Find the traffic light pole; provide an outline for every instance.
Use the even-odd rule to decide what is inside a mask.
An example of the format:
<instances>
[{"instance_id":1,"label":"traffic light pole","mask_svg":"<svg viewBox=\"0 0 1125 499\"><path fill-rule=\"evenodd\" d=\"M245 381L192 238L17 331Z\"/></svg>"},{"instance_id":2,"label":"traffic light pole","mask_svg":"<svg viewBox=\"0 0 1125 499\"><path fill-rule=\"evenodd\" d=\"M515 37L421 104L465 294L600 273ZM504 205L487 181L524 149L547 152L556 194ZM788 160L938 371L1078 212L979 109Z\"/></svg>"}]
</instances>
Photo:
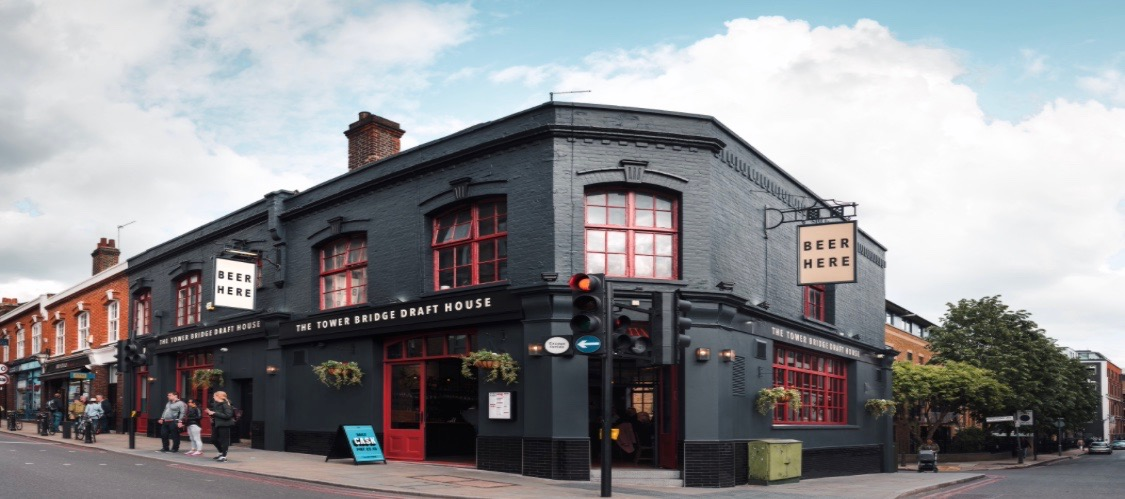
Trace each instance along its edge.
<instances>
[{"instance_id":1,"label":"traffic light pole","mask_svg":"<svg viewBox=\"0 0 1125 499\"><path fill-rule=\"evenodd\" d=\"M603 422L602 426L601 453L601 497L612 497L612 413L613 395L612 391L613 371L613 350L607 342L603 344L602 383L602 416ZM605 283L607 304L604 308L605 312L604 324L612 328L612 317L613 283L607 279ZM607 334L607 339L611 336Z\"/></svg>"}]
</instances>

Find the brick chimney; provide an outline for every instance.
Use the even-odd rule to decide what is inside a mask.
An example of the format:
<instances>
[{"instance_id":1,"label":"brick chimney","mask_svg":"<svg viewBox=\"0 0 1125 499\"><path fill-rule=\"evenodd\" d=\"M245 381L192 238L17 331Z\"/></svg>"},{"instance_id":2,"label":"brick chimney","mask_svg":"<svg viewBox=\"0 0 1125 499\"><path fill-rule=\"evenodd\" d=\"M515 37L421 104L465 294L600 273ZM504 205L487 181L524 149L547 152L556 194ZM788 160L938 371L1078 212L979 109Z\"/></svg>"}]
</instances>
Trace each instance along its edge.
<instances>
[{"instance_id":1,"label":"brick chimney","mask_svg":"<svg viewBox=\"0 0 1125 499\"><path fill-rule=\"evenodd\" d=\"M368 164L393 155L400 151L400 138L404 135L405 131L401 129L399 124L365 111L359 113L359 120L350 125L348 130L343 133L348 139L348 165L349 171L354 170Z\"/></svg>"},{"instance_id":2,"label":"brick chimney","mask_svg":"<svg viewBox=\"0 0 1125 499\"><path fill-rule=\"evenodd\" d=\"M118 263L120 254L120 250L115 247L115 240L105 238L101 238L96 248L91 254L93 258L93 275L96 275Z\"/></svg>"},{"instance_id":3,"label":"brick chimney","mask_svg":"<svg viewBox=\"0 0 1125 499\"><path fill-rule=\"evenodd\" d=\"M0 299L0 315L6 314L8 312L17 308L20 304L17 298L9 298L5 297Z\"/></svg>"}]
</instances>

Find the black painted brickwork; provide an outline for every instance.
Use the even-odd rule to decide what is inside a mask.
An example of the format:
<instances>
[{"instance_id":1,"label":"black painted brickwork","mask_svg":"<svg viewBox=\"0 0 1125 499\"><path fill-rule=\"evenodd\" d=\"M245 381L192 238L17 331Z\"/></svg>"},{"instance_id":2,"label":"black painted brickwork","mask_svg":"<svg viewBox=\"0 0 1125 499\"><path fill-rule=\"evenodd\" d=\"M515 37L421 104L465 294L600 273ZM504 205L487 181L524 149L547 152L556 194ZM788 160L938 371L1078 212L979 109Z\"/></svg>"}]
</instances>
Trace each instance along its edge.
<instances>
[{"instance_id":1,"label":"black painted brickwork","mask_svg":"<svg viewBox=\"0 0 1125 499\"><path fill-rule=\"evenodd\" d=\"M702 487L706 488L733 487L737 484L735 465L735 452L736 448L746 451L745 443L741 442L723 441L719 442L684 442L684 467L683 474L685 487ZM745 483L747 471L742 468L742 482Z\"/></svg>"},{"instance_id":2,"label":"black painted brickwork","mask_svg":"<svg viewBox=\"0 0 1125 499\"><path fill-rule=\"evenodd\" d=\"M744 485L749 483L749 471L748 464L749 456L748 441L738 441L733 443L733 465L734 481L735 485Z\"/></svg>"},{"instance_id":3,"label":"black painted brickwork","mask_svg":"<svg viewBox=\"0 0 1125 499\"><path fill-rule=\"evenodd\" d=\"M524 462L523 474L529 476L559 480L590 481L590 441L586 439L551 439L529 438L523 440Z\"/></svg>"},{"instance_id":4,"label":"black painted brickwork","mask_svg":"<svg viewBox=\"0 0 1125 499\"><path fill-rule=\"evenodd\" d=\"M859 474L880 473L882 469L882 446L876 445L815 449L805 449L802 454L802 478L819 478L837 476L846 476Z\"/></svg>"},{"instance_id":5,"label":"black painted brickwork","mask_svg":"<svg viewBox=\"0 0 1125 499\"><path fill-rule=\"evenodd\" d=\"M512 473L523 473L523 443L521 437L477 437L477 468L483 470Z\"/></svg>"},{"instance_id":6,"label":"black painted brickwork","mask_svg":"<svg viewBox=\"0 0 1125 499\"><path fill-rule=\"evenodd\" d=\"M251 421L251 448L256 449L265 449L265 421Z\"/></svg>"},{"instance_id":7,"label":"black painted brickwork","mask_svg":"<svg viewBox=\"0 0 1125 499\"><path fill-rule=\"evenodd\" d=\"M335 436L335 432L299 431L286 431L284 441L284 450L287 452L293 452L327 456L331 447L332 441Z\"/></svg>"}]
</instances>

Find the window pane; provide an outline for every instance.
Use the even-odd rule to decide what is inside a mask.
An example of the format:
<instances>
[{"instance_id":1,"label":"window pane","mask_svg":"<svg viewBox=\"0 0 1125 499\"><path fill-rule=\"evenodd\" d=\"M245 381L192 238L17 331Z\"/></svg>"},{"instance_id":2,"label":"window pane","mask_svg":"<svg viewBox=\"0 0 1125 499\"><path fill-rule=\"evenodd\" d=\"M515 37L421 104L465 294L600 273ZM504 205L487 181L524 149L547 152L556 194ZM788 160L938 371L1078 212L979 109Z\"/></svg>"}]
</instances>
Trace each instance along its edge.
<instances>
[{"instance_id":1,"label":"window pane","mask_svg":"<svg viewBox=\"0 0 1125 499\"><path fill-rule=\"evenodd\" d=\"M672 219L672 212L667 212L662 211L656 213L656 221L655 226L659 228L664 228L669 229L673 228Z\"/></svg>"},{"instance_id":2,"label":"window pane","mask_svg":"<svg viewBox=\"0 0 1125 499\"><path fill-rule=\"evenodd\" d=\"M453 275L454 275L452 270L447 270L439 272L439 289L449 289L453 287Z\"/></svg>"},{"instance_id":3,"label":"window pane","mask_svg":"<svg viewBox=\"0 0 1125 499\"><path fill-rule=\"evenodd\" d=\"M639 233L635 235L635 253L643 255L652 255L654 250L654 236L650 234Z\"/></svg>"},{"instance_id":4,"label":"window pane","mask_svg":"<svg viewBox=\"0 0 1125 499\"><path fill-rule=\"evenodd\" d=\"M603 193L599 193L595 194L591 194L587 196L587 205L595 205L604 206L606 203L606 195Z\"/></svg>"},{"instance_id":5,"label":"window pane","mask_svg":"<svg viewBox=\"0 0 1125 499\"><path fill-rule=\"evenodd\" d=\"M594 225L602 225L606 224L606 211L603 207L597 206L588 206L586 210L586 223Z\"/></svg>"},{"instance_id":6,"label":"window pane","mask_svg":"<svg viewBox=\"0 0 1125 499\"><path fill-rule=\"evenodd\" d=\"M651 256L638 255L634 256L634 275L641 277L651 277L653 274L653 260Z\"/></svg>"},{"instance_id":7,"label":"window pane","mask_svg":"<svg viewBox=\"0 0 1125 499\"><path fill-rule=\"evenodd\" d=\"M605 273L605 263L606 257L604 253L588 253L587 258L587 272L592 273Z\"/></svg>"},{"instance_id":8,"label":"window pane","mask_svg":"<svg viewBox=\"0 0 1125 499\"><path fill-rule=\"evenodd\" d=\"M469 351L468 342L468 336L461 334L459 335L449 335L448 352L451 355L455 355L467 353Z\"/></svg>"},{"instance_id":9,"label":"window pane","mask_svg":"<svg viewBox=\"0 0 1125 499\"><path fill-rule=\"evenodd\" d=\"M672 203L671 199L662 197L656 197L656 202L655 207L657 210L668 211L672 210Z\"/></svg>"},{"instance_id":10,"label":"window pane","mask_svg":"<svg viewBox=\"0 0 1125 499\"><path fill-rule=\"evenodd\" d=\"M495 263L481 263L478 267L479 282L483 283L486 282L493 282L497 280L495 276L496 271L496 267Z\"/></svg>"},{"instance_id":11,"label":"window pane","mask_svg":"<svg viewBox=\"0 0 1125 499\"><path fill-rule=\"evenodd\" d=\"M670 278L674 277L672 267L672 258L666 257L658 257L656 260L656 264L654 277L661 278Z\"/></svg>"},{"instance_id":12,"label":"window pane","mask_svg":"<svg viewBox=\"0 0 1125 499\"><path fill-rule=\"evenodd\" d=\"M623 208L610 208L609 210L608 219L609 217L608 224L611 225L622 225L622 226L626 224L626 210Z\"/></svg>"},{"instance_id":13,"label":"window pane","mask_svg":"<svg viewBox=\"0 0 1125 499\"><path fill-rule=\"evenodd\" d=\"M458 267L456 271L456 276L455 278L457 286L467 286L472 284L471 267Z\"/></svg>"},{"instance_id":14,"label":"window pane","mask_svg":"<svg viewBox=\"0 0 1125 499\"><path fill-rule=\"evenodd\" d=\"M472 260L472 248L470 244L466 244L455 248L456 254L456 265L460 266L463 265L471 264Z\"/></svg>"},{"instance_id":15,"label":"window pane","mask_svg":"<svg viewBox=\"0 0 1125 499\"><path fill-rule=\"evenodd\" d=\"M487 241L480 244L479 249L479 260L483 262L484 261L491 261L496 259L495 251L495 244L491 241Z\"/></svg>"},{"instance_id":16,"label":"window pane","mask_svg":"<svg viewBox=\"0 0 1125 499\"><path fill-rule=\"evenodd\" d=\"M458 240L469 237L470 224L462 224L464 225L459 225L454 229L454 233L453 238Z\"/></svg>"},{"instance_id":17,"label":"window pane","mask_svg":"<svg viewBox=\"0 0 1125 499\"><path fill-rule=\"evenodd\" d=\"M591 230L587 232L587 242L586 247L588 251L604 251L605 247L606 235L605 231L597 231Z\"/></svg>"},{"instance_id":18,"label":"window pane","mask_svg":"<svg viewBox=\"0 0 1125 499\"><path fill-rule=\"evenodd\" d=\"M648 194L642 193L638 193L635 197L635 205L638 209L651 210L654 205L654 201L652 196Z\"/></svg>"},{"instance_id":19,"label":"window pane","mask_svg":"<svg viewBox=\"0 0 1125 499\"><path fill-rule=\"evenodd\" d=\"M421 338L414 338L406 341L406 357L418 357L422 356L423 343Z\"/></svg>"},{"instance_id":20,"label":"window pane","mask_svg":"<svg viewBox=\"0 0 1125 499\"><path fill-rule=\"evenodd\" d=\"M498 249L497 254L499 258L507 258L507 240L505 236L496 240L496 244Z\"/></svg>"},{"instance_id":21,"label":"window pane","mask_svg":"<svg viewBox=\"0 0 1125 499\"><path fill-rule=\"evenodd\" d=\"M622 232L608 232L607 251L613 253L624 253L626 250L626 233Z\"/></svg>"},{"instance_id":22,"label":"window pane","mask_svg":"<svg viewBox=\"0 0 1125 499\"><path fill-rule=\"evenodd\" d=\"M609 193L608 192L607 201L608 206L621 207L626 206L627 198L626 194L622 192L613 192Z\"/></svg>"},{"instance_id":23,"label":"window pane","mask_svg":"<svg viewBox=\"0 0 1125 499\"><path fill-rule=\"evenodd\" d=\"M608 269L606 269L605 273L618 276L626 275L626 255L618 254L608 255Z\"/></svg>"},{"instance_id":24,"label":"window pane","mask_svg":"<svg viewBox=\"0 0 1125 499\"><path fill-rule=\"evenodd\" d=\"M478 233L480 236L484 236L493 234L495 229L495 223L494 219L490 218L482 218L479 223Z\"/></svg>"},{"instance_id":25,"label":"window pane","mask_svg":"<svg viewBox=\"0 0 1125 499\"><path fill-rule=\"evenodd\" d=\"M671 256L673 253L673 236L665 234L655 235L656 247L655 255Z\"/></svg>"},{"instance_id":26,"label":"window pane","mask_svg":"<svg viewBox=\"0 0 1125 499\"><path fill-rule=\"evenodd\" d=\"M444 350L445 336L434 336L426 338L426 356L439 356L444 354Z\"/></svg>"},{"instance_id":27,"label":"window pane","mask_svg":"<svg viewBox=\"0 0 1125 499\"><path fill-rule=\"evenodd\" d=\"M637 210L635 213L635 226L642 227L652 227L654 223L654 215L652 211L646 210Z\"/></svg>"},{"instance_id":28,"label":"window pane","mask_svg":"<svg viewBox=\"0 0 1125 499\"><path fill-rule=\"evenodd\" d=\"M445 269L449 268L453 266L453 249L449 248L443 249L438 251L439 261L438 265L440 269Z\"/></svg>"}]
</instances>

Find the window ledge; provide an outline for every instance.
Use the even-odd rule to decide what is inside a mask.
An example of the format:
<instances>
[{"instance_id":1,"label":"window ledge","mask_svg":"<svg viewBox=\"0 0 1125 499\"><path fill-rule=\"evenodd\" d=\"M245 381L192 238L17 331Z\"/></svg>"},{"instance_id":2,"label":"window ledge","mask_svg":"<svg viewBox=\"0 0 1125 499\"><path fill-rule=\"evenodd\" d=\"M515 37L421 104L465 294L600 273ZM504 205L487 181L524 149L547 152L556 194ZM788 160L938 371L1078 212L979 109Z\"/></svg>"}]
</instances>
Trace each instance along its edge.
<instances>
[{"instance_id":1,"label":"window ledge","mask_svg":"<svg viewBox=\"0 0 1125 499\"><path fill-rule=\"evenodd\" d=\"M823 425L811 424L807 425L803 424L776 424L772 425L772 430L859 430L861 427L857 425Z\"/></svg>"},{"instance_id":2,"label":"window ledge","mask_svg":"<svg viewBox=\"0 0 1125 499\"><path fill-rule=\"evenodd\" d=\"M837 326L833 324L825 322L815 319L804 316L801 317L803 321L836 331L838 330Z\"/></svg>"}]
</instances>

